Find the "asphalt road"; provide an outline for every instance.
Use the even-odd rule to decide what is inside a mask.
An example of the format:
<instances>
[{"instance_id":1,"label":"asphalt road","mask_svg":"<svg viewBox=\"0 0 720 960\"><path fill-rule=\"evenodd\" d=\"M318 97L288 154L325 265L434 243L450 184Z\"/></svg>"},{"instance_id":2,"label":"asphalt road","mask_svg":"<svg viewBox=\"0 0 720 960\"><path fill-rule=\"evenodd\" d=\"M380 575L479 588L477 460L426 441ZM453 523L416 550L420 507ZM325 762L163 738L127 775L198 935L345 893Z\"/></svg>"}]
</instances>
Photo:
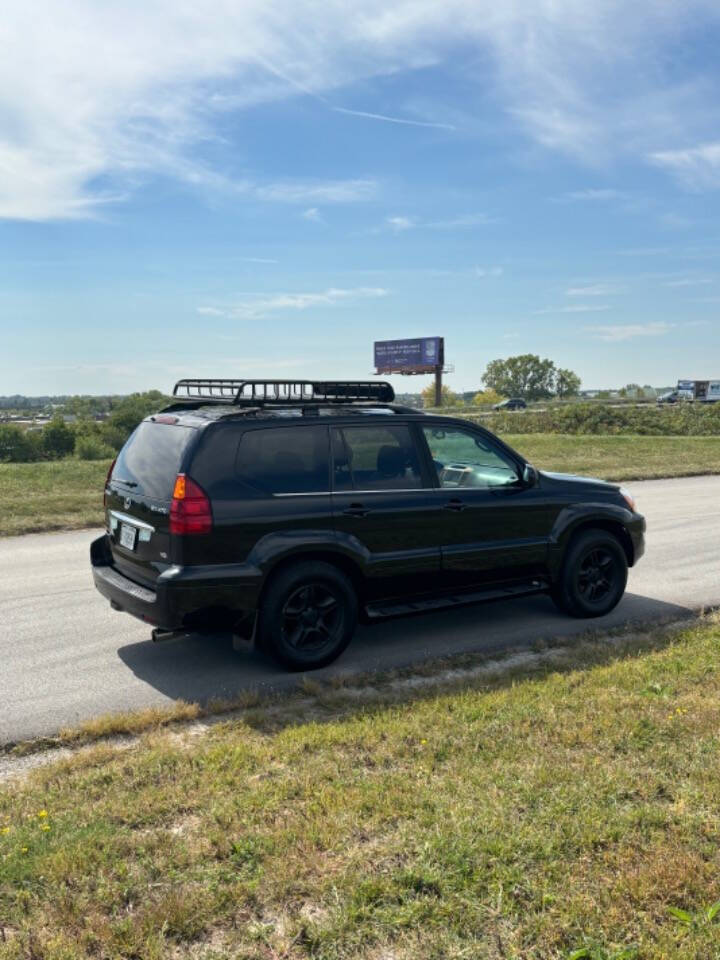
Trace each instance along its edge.
<instances>
[{"instance_id":1,"label":"asphalt road","mask_svg":"<svg viewBox=\"0 0 720 960\"><path fill-rule=\"evenodd\" d=\"M178 698L193 701L232 696L244 689L295 684L298 675L287 675L253 650L234 652L229 639L190 637L159 644L149 643L150 629L127 615L114 612L93 589L87 548L96 531L22 536L0 540L0 744L48 734L101 714L169 703ZM648 521L647 553L631 573L626 597L610 616L594 621L576 621L558 614L546 596L458 609L363 627L343 657L319 676L404 665L430 657L487 648L520 648L542 637L572 635L594 628L657 618L679 617L704 606L720 605L720 476L638 482L629 485Z\"/></svg>"}]
</instances>

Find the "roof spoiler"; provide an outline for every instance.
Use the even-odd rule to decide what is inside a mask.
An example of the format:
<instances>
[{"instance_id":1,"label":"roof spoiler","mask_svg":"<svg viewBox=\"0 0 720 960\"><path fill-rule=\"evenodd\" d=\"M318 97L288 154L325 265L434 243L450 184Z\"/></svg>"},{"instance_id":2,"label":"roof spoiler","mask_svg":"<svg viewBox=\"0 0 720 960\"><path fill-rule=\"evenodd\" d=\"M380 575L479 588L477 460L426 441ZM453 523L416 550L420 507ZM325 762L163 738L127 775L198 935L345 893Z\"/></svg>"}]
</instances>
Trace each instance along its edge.
<instances>
[{"instance_id":1,"label":"roof spoiler","mask_svg":"<svg viewBox=\"0 0 720 960\"><path fill-rule=\"evenodd\" d=\"M388 404L394 402L395 394L391 385L383 381L331 381L275 380L203 379L181 379L174 386L173 396L184 401L209 401L253 407L272 405L288 406L297 405L354 403L358 402Z\"/></svg>"}]
</instances>

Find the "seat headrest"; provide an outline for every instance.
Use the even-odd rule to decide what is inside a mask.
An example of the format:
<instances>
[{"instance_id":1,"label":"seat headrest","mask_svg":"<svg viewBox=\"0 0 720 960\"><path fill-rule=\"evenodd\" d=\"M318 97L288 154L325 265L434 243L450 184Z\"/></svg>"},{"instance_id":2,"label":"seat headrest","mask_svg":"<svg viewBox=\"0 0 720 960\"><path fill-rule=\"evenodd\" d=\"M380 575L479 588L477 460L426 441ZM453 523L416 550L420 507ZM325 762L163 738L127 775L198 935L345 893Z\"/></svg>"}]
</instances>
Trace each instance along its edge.
<instances>
[{"instance_id":1,"label":"seat headrest","mask_svg":"<svg viewBox=\"0 0 720 960\"><path fill-rule=\"evenodd\" d=\"M377 459L377 472L382 476L388 478L397 477L404 474L407 458L406 452L400 447L393 445L384 445L379 448Z\"/></svg>"}]
</instances>

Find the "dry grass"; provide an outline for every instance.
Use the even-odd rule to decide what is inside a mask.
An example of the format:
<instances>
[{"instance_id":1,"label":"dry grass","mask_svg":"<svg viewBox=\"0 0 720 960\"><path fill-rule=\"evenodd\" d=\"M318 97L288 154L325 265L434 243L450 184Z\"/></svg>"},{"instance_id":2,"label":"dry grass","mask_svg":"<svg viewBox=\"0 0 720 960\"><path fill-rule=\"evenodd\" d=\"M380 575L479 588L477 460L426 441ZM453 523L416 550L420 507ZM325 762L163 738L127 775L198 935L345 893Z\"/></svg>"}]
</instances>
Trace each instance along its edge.
<instances>
[{"instance_id":1,"label":"dry grass","mask_svg":"<svg viewBox=\"0 0 720 960\"><path fill-rule=\"evenodd\" d=\"M79 528L102 525L102 490L109 463L105 461L70 460L22 464L0 464L0 536L16 535L31 532Z\"/></svg>"},{"instance_id":2,"label":"dry grass","mask_svg":"<svg viewBox=\"0 0 720 960\"><path fill-rule=\"evenodd\" d=\"M0 800L0 888L0 958L107 958L316 958L322 960L438 958L558 960L583 945L601 960L634 943L640 960L713 960L720 957L720 915L710 919L705 909L720 898L720 625L712 621L684 629L548 649L498 665L461 657L450 672L395 675L361 691L348 683L307 689L269 705L260 703L197 734L157 729L121 750L107 744L85 750L6 785ZM686 923L670 915L671 906L689 911Z\"/></svg>"}]
</instances>

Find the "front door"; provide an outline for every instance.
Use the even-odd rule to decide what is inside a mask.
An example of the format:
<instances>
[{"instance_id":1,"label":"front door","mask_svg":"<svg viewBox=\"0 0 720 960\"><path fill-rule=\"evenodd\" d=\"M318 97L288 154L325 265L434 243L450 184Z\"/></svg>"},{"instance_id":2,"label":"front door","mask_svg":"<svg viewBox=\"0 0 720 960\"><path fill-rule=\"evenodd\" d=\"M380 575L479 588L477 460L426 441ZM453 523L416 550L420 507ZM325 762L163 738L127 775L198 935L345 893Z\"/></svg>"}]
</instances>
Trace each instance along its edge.
<instances>
[{"instance_id":1,"label":"front door","mask_svg":"<svg viewBox=\"0 0 720 960\"><path fill-rule=\"evenodd\" d=\"M442 563L444 585L450 589L532 579L547 574L548 540L556 512L538 486L528 487L522 480L520 463L484 432L470 428L439 424L435 426L421 426L437 477L437 493L443 514Z\"/></svg>"},{"instance_id":2,"label":"front door","mask_svg":"<svg viewBox=\"0 0 720 960\"><path fill-rule=\"evenodd\" d=\"M336 534L350 549L363 555L370 600L437 591L440 571L440 542L443 516L430 475L419 453L416 432L406 423L373 423L332 428L333 511Z\"/></svg>"}]
</instances>

